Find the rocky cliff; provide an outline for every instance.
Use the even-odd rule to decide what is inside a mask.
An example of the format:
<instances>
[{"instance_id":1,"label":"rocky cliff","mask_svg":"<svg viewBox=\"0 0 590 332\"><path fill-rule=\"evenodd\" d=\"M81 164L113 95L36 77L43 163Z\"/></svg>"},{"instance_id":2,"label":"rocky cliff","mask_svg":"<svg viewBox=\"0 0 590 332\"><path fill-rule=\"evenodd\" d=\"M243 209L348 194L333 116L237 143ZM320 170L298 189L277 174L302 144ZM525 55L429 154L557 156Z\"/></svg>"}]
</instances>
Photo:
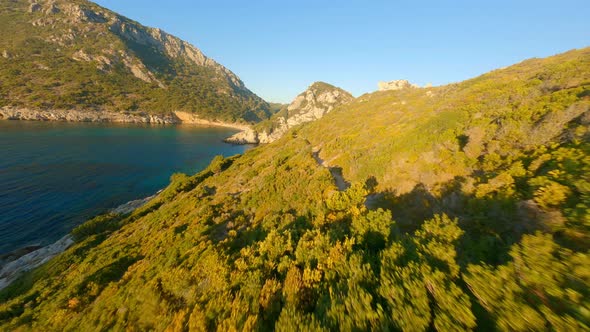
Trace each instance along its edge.
<instances>
[{"instance_id":1,"label":"rocky cliff","mask_svg":"<svg viewBox=\"0 0 590 332\"><path fill-rule=\"evenodd\" d=\"M270 118L269 105L249 90L235 74L204 54L196 47L159 29L147 27L86 0L14 0L0 2L0 107L7 106L21 108L53 110L57 109L92 110L133 113L148 113L152 114L179 111L197 114L201 118L214 121L254 123Z\"/></svg>"},{"instance_id":2,"label":"rocky cliff","mask_svg":"<svg viewBox=\"0 0 590 332\"><path fill-rule=\"evenodd\" d=\"M351 94L342 89L323 82L315 82L302 93L297 96L288 106L276 114L268 121L263 122L253 127L236 134L226 140L227 142L239 144L247 144L270 143L282 137L289 129L301 124L319 119L337 107L350 102L355 99Z\"/></svg>"}]
</instances>

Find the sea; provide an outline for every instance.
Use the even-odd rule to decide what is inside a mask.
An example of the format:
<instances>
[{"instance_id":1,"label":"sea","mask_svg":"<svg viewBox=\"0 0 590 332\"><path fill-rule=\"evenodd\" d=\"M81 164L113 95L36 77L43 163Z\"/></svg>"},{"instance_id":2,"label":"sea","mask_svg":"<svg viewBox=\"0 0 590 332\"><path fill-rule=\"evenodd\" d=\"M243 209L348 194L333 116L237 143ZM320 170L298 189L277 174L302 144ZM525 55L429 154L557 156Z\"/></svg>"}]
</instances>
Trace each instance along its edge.
<instances>
[{"instance_id":1,"label":"sea","mask_svg":"<svg viewBox=\"0 0 590 332\"><path fill-rule=\"evenodd\" d=\"M243 153L249 146L225 144L222 140L238 131L233 129L214 127L203 127L188 125L159 125L10 121L0 121L0 256L26 246L43 246L54 242L88 219L127 202L152 195L167 185L172 174L178 172L193 174L205 168L216 155L230 156Z\"/></svg>"}]
</instances>

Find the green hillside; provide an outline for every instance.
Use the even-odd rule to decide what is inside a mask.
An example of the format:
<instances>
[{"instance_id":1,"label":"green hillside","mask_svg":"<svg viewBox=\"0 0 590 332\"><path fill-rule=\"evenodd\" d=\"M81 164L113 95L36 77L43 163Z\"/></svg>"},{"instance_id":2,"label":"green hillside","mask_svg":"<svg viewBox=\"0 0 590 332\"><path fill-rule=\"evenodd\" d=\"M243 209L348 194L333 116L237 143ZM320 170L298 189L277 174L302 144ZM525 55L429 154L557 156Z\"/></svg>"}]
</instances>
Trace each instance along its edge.
<instances>
[{"instance_id":1,"label":"green hillside","mask_svg":"<svg viewBox=\"0 0 590 332\"><path fill-rule=\"evenodd\" d=\"M170 186L145 206L126 216L102 215L75 229L76 245L0 292L0 330L140 330L217 331L423 330L540 330L577 331L590 329L590 131L590 49L586 48L543 59L534 59L460 83L440 87L380 92L364 95L315 122L298 127L278 141L228 159L216 158L207 169L193 176L178 174L172 177ZM339 190L334 179L348 182L347 189Z\"/></svg>"},{"instance_id":2,"label":"green hillside","mask_svg":"<svg viewBox=\"0 0 590 332\"><path fill-rule=\"evenodd\" d=\"M233 122L257 122L270 117L269 105L246 88L241 80L233 73L206 56L195 47L158 29L149 28L88 1L82 0L35 1L13 0L0 2L0 103L0 107L7 106L40 110L65 109L160 113L179 111L195 113L203 118Z\"/></svg>"}]
</instances>

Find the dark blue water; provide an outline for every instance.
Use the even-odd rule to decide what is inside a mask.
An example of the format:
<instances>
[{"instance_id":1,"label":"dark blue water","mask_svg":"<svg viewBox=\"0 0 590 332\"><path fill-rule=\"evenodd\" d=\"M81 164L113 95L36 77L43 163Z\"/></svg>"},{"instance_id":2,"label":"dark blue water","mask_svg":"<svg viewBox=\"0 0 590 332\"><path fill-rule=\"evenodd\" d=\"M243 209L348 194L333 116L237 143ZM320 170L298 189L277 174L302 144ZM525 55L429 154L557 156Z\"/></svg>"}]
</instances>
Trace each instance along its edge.
<instances>
[{"instance_id":1,"label":"dark blue water","mask_svg":"<svg viewBox=\"0 0 590 332\"><path fill-rule=\"evenodd\" d=\"M151 195L168 184L170 175L176 172L193 174L205 168L216 154L228 156L244 152L245 147L226 144L221 140L237 131L231 129L188 126L157 126L48 122L0 121L0 254L30 245L45 245L53 242L87 219L128 201Z\"/></svg>"}]
</instances>

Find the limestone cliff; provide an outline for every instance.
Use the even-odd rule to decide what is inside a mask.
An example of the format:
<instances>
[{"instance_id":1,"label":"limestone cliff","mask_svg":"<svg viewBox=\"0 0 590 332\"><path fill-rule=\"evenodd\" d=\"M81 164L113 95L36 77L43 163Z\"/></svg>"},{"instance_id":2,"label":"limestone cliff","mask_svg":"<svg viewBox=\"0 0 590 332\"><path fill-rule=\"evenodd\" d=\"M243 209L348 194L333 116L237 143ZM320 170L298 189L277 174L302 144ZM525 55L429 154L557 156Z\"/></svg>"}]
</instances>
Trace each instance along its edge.
<instances>
[{"instance_id":1,"label":"limestone cliff","mask_svg":"<svg viewBox=\"0 0 590 332\"><path fill-rule=\"evenodd\" d=\"M337 107L350 102L355 99L351 94L342 89L323 82L315 82L302 93L297 96L288 106L276 114L269 120L258 124L253 127L236 134L226 140L227 142L239 144L247 144L270 143L280 138L290 129L301 124L319 119Z\"/></svg>"}]
</instances>

